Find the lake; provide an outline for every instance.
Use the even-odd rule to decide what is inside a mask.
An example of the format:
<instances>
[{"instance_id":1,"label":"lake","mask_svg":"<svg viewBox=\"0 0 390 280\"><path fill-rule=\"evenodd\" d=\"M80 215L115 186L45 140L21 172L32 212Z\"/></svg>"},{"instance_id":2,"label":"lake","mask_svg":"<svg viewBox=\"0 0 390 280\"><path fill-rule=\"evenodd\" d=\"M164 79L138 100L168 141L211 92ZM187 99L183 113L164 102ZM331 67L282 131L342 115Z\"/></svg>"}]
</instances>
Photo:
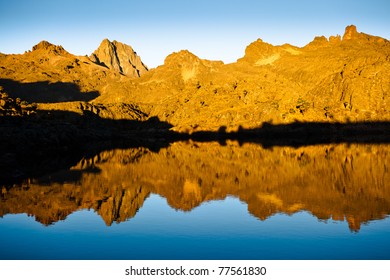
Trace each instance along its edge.
<instances>
[{"instance_id":1,"label":"lake","mask_svg":"<svg viewBox=\"0 0 390 280\"><path fill-rule=\"evenodd\" d=\"M390 259L390 146L382 144L334 144L293 147L284 146L265 148L258 144L248 143L241 145L235 141L202 143L191 141L178 141L156 151L147 148L105 149L80 156L66 168L31 178L2 187L0 209L0 259L301 259Z\"/></svg>"}]
</instances>

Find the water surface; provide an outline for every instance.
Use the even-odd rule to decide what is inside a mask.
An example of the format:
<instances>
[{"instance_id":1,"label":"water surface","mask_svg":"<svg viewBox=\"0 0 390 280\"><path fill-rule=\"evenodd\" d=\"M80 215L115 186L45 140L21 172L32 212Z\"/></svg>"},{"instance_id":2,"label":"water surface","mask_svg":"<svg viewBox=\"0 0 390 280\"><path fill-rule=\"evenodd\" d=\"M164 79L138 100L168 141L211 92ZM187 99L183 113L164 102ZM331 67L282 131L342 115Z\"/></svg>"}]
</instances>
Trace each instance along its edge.
<instances>
[{"instance_id":1,"label":"water surface","mask_svg":"<svg viewBox=\"0 0 390 280\"><path fill-rule=\"evenodd\" d=\"M109 150L83 157L70 168L28 180L22 183L3 187L0 208L0 259L390 259L390 202L389 145L322 145L297 148L281 147L266 149L254 144L241 145L230 141L224 146L216 143L177 142L156 153L144 148Z\"/></svg>"}]
</instances>

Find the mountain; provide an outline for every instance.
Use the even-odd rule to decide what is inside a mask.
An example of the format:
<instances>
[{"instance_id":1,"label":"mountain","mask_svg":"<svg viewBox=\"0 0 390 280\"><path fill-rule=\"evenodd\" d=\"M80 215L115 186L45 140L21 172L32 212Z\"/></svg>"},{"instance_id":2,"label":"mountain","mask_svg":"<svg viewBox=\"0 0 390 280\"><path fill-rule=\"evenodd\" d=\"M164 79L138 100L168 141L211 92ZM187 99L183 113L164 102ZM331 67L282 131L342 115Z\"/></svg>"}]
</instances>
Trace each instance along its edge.
<instances>
[{"instance_id":1,"label":"mountain","mask_svg":"<svg viewBox=\"0 0 390 280\"><path fill-rule=\"evenodd\" d=\"M258 125L265 121L277 123L290 122L295 120L308 121L370 121L390 118L388 108L390 85L390 42L381 38L359 33L353 25L346 28L343 40L320 38L316 38L309 44L301 49L290 45L274 46L258 40L247 47L244 57L234 64L222 66L217 72L207 78L199 81L202 87L192 95L188 103L198 109L205 126L215 126L215 120L220 125L230 127ZM191 99L197 101L192 104Z\"/></svg>"},{"instance_id":2,"label":"mountain","mask_svg":"<svg viewBox=\"0 0 390 280\"><path fill-rule=\"evenodd\" d=\"M90 57L91 60L96 63L105 66L118 72L125 75L132 77L139 77L148 71L148 69L143 63L140 58L132 48L131 46L115 41L111 42L107 39L104 39L101 43L99 47Z\"/></svg>"},{"instance_id":3,"label":"mountain","mask_svg":"<svg viewBox=\"0 0 390 280\"><path fill-rule=\"evenodd\" d=\"M340 122L390 120L390 113L388 109L390 85L390 43L386 39L358 32L355 26L347 26L344 36L318 37L302 48L287 44L279 46L274 46L259 39L248 46L245 51L245 56L235 63L229 64L201 59L187 51L182 51L168 56L163 65L151 70L134 83L126 87L117 97L126 102L147 103L152 107L151 114L174 125L175 129L181 131L205 129L215 130L222 126L235 131L239 126L248 127L256 127L264 122L279 123L288 123L296 121L313 121ZM108 102L109 96L101 95L95 101Z\"/></svg>"},{"instance_id":4,"label":"mountain","mask_svg":"<svg viewBox=\"0 0 390 280\"><path fill-rule=\"evenodd\" d=\"M162 121L170 123L176 131L217 130L221 127L226 127L227 131L237 130L240 126L246 128L258 127L264 123L283 124L297 121L338 122L390 121L389 101L390 82L390 42L383 38L358 32L357 28L352 25L346 28L343 36L317 37L304 47L297 47L287 44L275 46L258 39L246 48L244 57L231 64L203 59L186 50L170 54L165 60L163 65L149 71L130 46L115 41L103 40L99 48L89 57L81 57L70 54L61 47L42 42L23 55L0 55L0 84L11 97L39 103L39 107L47 109L54 108L52 104L56 102L55 108L67 110L76 106L62 101L81 101L93 104L137 104L148 117L157 117ZM126 114L121 114L121 118L126 118Z\"/></svg>"},{"instance_id":5,"label":"mountain","mask_svg":"<svg viewBox=\"0 0 390 280\"><path fill-rule=\"evenodd\" d=\"M46 41L43 41L32 47L32 50L20 55L10 55L0 54L0 84L11 98L20 98L28 102L47 103L57 103L73 101L91 101L101 95L106 93L105 89L108 84L112 84L119 83L123 80L129 80L147 71L147 67L139 68L134 68L125 62L125 58L134 62L134 67L143 66L142 62L132 49L131 47L123 44L116 43L119 50L114 52L114 56L122 58L116 68L109 63L101 65L106 58L102 54L107 51L109 54L109 49L104 49L104 40L97 52L98 56L102 61L91 60L88 56L77 56L69 53L61 46L54 45ZM115 92L110 94L111 98L111 102L115 102Z\"/></svg>"}]
</instances>

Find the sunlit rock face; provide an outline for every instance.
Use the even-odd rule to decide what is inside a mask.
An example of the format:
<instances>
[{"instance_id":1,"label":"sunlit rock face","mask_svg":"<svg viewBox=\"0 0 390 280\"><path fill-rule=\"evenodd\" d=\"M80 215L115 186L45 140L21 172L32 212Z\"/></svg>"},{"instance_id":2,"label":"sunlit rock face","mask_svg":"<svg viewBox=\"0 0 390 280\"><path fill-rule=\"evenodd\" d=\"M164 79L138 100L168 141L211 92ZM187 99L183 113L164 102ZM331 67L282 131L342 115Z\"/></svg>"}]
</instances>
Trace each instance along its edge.
<instances>
[{"instance_id":1,"label":"sunlit rock face","mask_svg":"<svg viewBox=\"0 0 390 280\"><path fill-rule=\"evenodd\" d=\"M358 34L356 26L352 25L346 27L345 32L343 36L343 40L350 40L355 38L358 37Z\"/></svg>"},{"instance_id":2,"label":"sunlit rock face","mask_svg":"<svg viewBox=\"0 0 390 280\"><path fill-rule=\"evenodd\" d=\"M240 146L234 142L228 142L226 146L221 146L217 143L177 142L155 154L144 148L106 151L82 160L70 169L39 178L33 178L18 186L2 188L0 211L1 216L11 213L25 213L35 216L38 221L44 224L50 224L65 218L72 212L82 209L93 209L100 215L107 225L117 222L123 222L134 217L150 194L157 194L167 199L167 203L173 208L183 211L190 211L196 207L201 207L203 202L223 199L229 196L236 197L248 205L248 212L262 221L277 213L291 214L306 210L321 220L346 220L353 231L358 231L362 223L384 218L390 213L389 164L389 145L335 145L311 146L298 148L282 147L275 147L271 150L254 144L247 144Z\"/></svg>"},{"instance_id":3,"label":"sunlit rock face","mask_svg":"<svg viewBox=\"0 0 390 280\"><path fill-rule=\"evenodd\" d=\"M390 113L388 109L390 84L390 42L386 39L360 32L356 26L351 25L346 27L344 35L324 36L317 36L303 48L286 44L275 46L259 39L248 45L245 50L245 55L234 63L226 64L222 62L203 59L186 50L177 51L167 56L163 65L149 70L130 46L116 41L104 40L91 56L77 56L69 53L62 47L44 41L34 46L33 50L21 55L10 55L0 54L0 84L11 97L38 103L56 103L63 110L74 110L70 101L84 101L95 104L116 104L113 108L120 108L119 104L135 104L145 108L148 115L170 123L175 131L217 130L223 126L230 130L235 130L239 127L256 127L265 122L276 124L293 122L297 120L308 122L331 122L390 121Z\"/></svg>"},{"instance_id":4,"label":"sunlit rock face","mask_svg":"<svg viewBox=\"0 0 390 280\"><path fill-rule=\"evenodd\" d=\"M131 46L115 41L109 41L108 39L104 39L101 43L98 49L90 56L91 60L98 64L103 65L118 72L130 77L139 77L148 71L148 69L143 63L140 58L132 48Z\"/></svg>"}]
</instances>

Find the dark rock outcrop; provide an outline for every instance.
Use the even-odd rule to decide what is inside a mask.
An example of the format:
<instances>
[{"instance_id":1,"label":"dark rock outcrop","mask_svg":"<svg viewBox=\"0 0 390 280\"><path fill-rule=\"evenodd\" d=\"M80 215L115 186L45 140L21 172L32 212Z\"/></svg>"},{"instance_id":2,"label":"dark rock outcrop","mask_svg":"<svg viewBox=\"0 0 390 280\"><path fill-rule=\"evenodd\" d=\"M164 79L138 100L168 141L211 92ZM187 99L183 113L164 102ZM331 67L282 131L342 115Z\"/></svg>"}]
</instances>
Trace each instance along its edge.
<instances>
[{"instance_id":1,"label":"dark rock outcrop","mask_svg":"<svg viewBox=\"0 0 390 280\"><path fill-rule=\"evenodd\" d=\"M4 90L2 86L0 86L0 116L20 116L29 115L35 113L36 113L37 104L34 103L32 104L27 103L29 102L23 101L19 98L13 99L9 97L9 96Z\"/></svg>"}]
</instances>

